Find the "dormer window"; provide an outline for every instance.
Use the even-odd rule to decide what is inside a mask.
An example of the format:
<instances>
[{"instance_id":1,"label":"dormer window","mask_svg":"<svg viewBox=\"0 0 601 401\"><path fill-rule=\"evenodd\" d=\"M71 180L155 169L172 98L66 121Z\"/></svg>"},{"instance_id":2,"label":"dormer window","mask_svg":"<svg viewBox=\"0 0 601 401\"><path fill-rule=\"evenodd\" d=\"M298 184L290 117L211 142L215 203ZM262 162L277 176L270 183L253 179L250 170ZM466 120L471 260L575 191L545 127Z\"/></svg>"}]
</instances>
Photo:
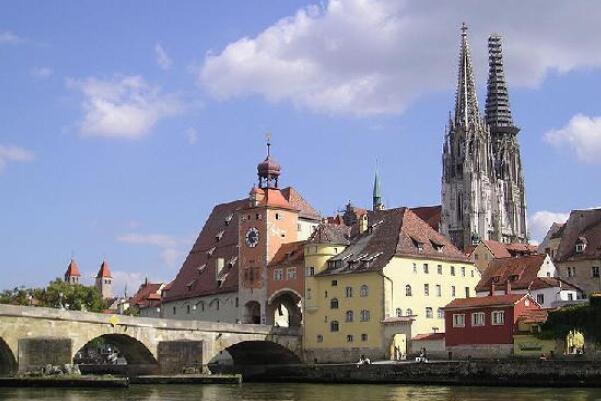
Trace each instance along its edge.
<instances>
[{"instance_id":1,"label":"dormer window","mask_svg":"<svg viewBox=\"0 0 601 401\"><path fill-rule=\"evenodd\" d=\"M224 230L221 230L220 232L216 234L216 240L219 241L221 240L224 234Z\"/></svg>"},{"instance_id":2,"label":"dormer window","mask_svg":"<svg viewBox=\"0 0 601 401\"><path fill-rule=\"evenodd\" d=\"M206 264L202 264L204 265L199 266L197 269L199 273L202 273L206 268Z\"/></svg>"},{"instance_id":3,"label":"dormer window","mask_svg":"<svg viewBox=\"0 0 601 401\"><path fill-rule=\"evenodd\" d=\"M213 255L216 249L217 248L214 247L210 248L207 252L207 256L210 257Z\"/></svg>"},{"instance_id":4,"label":"dormer window","mask_svg":"<svg viewBox=\"0 0 601 401\"><path fill-rule=\"evenodd\" d=\"M231 222L231 221L233 218L233 214L230 214L226 216L224 220L226 226L228 226Z\"/></svg>"},{"instance_id":5,"label":"dormer window","mask_svg":"<svg viewBox=\"0 0 601 401\"><path fill-rule=\"evenodd\" d=\"M500 276L494 276L493 275L492 280L494 283L498 283L500 280Z\"/></svg>"},{"instance_id":6,"label":"dormer window","mask_svg":"<svg viewBox=\"0 0 601 401\"><path fill-rule=\"evenodd\" d=\"M581 243L577 243L579 244L576 244L576 253L581 253L583 252L585 248L585 244Z\"/></svg>"},{"instance_id":7,"label":"dormer window","mask_svg":"<svg viewBox=\"0 0 601 401\"><path fill-rule=\"evenodd\" d=\"M519 278L519 276L517 275L512 275L509 277L509 281L513 282L518 280Z\"/></svg>"},{"instance_id":8,"label":"dormer window","mask_svg":"<svg viewBox=\"0 0 601 401\"><path fill-rule=\"evenodd\" d=\"M238 256L235 256L231 258L228 262L228 267L233 267L236 263L238 259Z\"/></svg>"}]
</instances>

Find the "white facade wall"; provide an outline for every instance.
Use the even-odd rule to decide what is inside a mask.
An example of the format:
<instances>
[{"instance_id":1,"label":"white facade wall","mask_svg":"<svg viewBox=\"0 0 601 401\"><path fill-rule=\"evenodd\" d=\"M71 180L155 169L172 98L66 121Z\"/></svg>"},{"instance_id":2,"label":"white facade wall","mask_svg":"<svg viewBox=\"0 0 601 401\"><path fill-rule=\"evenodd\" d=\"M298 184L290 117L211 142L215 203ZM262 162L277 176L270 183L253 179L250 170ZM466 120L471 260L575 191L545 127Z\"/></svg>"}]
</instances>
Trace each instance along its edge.
<instances>
[{"instance_id":1,"label":"white facade wall","mask_svg":"<svg viewBox=\"0 0 601 401\"><path fill-rule=\"evenodd\" d=\"M237 291L229 293L218 294L201 297L192 298L165 303L161 307L161 316L164 318L169 318L181 320L195 320L234 323L239 323L239 300Z\"/></svg>"},{"instance_id":2,"label":"white facade wall","mask_svg":"<svg viewBox=\"0 0 601 401\"><path fill-rule=\"evenodd\" d=\"M300 218L298 219L297 236L297 240L302 241L307 240L313 233L316 228L320 222L312 220L307 220Z\"/></svg>"}]
</instances>

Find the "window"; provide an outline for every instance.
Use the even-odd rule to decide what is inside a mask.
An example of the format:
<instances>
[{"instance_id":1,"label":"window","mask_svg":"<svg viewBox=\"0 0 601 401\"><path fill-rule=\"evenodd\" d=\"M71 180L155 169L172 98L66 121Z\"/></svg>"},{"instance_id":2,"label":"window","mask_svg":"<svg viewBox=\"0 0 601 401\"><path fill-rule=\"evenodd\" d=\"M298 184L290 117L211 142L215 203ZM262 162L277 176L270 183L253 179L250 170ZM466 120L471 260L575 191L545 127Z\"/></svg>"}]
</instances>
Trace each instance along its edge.
<instances>
[{"instance_id":1,"label":"window","mask_svg":"<svg viewBox=\"0 0 601 401\"><path fill-rule=\"evenodd\" d=\"M345 290L345 295L347 298L351 298L353 295L352 287L346 287Z\"/></svg>"},{"instance_id":2,"label":"window","mask_svg":"<svg viewBox=\"0 0 601 401\"><path fill-rule=\"evenodd\" d=\"M338 332L339 330L339 325L338 321L331 321L330 324L330 331L333 332Z\"/></svg>"},{"instance_id":3,"label":"window","mask_svg":"<svg viewBox=\"0 0 601 401\"><path fill-rule=\"evenodd\" d=\"M465 314L453 314L453 327L465 327Z\"/></svg>"},{"instance_id":4,"label":"window","mask_svg":"<svg viewBox=\"0 0 601 401\"><path fill-rule=\"evenodd\" d=\"M474 255L474 259L477 260L479 259L479 256L476 252Z\"/></svg>"},{"instance_id":5,"label":"window","mask_svg":"<svg viewBox=\"0 0 601 401\"><path fill-rule=\"evenodd\" d=\"M439 319L443 319L444 317L444 310L442 308L438 308L437 311L437 316Z\"/></svg>"},{"instance_id":6,"label":"window","mask_svg":"<svg viewBox=\"0 0 601 401\"><path fill-rule=\"evenodd\" d=\"M544 303L544 294L537 294L536 298L537 302L539 305L543 305Z\"/></svg>"},{"instance_id":7,"label":"window","mask_svg":"<svg viewBox=\"0 0 601 401\"><path fill-rule=\"evenodd\" d=\"M176 306L173 306L173 315L176 315Z\"/></svg>"},{"instance_id":8,"label":"window","mask_svg":"<svg viewBox=\"0 0 601 401\"><path fill-rule=\"evenodd\" d=\"M461 267L461 274L464 278L466 274L466 269L465 267Z\"/></svg>"},{"instance_id":9,"label":"window","mask_svg":"<svg viewBox=\"0 0 601 401\"><path fill-rule=\"evenodd\" d=\"M328 293L326 289L324 292L325 298L329 297L328 296Z\"/></svg>"},{"instance_id":10,"label":"window","mask_svg":"<svg viewBox=\"0 0 601 401\"><path fill-rule=\"evenodd\" d=\"M360 295L361 297L365 297L368 296L368 286L366 285L362 285L360 288Z\"/></svg>"},{"instance_id":11,"label":"window","mask_svg":"<svg viewBox=\"0 0 601 401\"><path fill-rule=\"evenodd\" d=\"M319 334L318 336L317 334L317 341L318 343L322 343L323 341L323 335Z\"/></svg>"},{"instance_id":12,"label":"window","mask_svg":"<svg viewBox=\"0 0 601 401\"><path fill-rule=\"evenodd\" d=\"M397 317L401 317L402 315L402 309L400 308L396 308L396 315Z\"/></svg>"},{"instance_id":13,"label":"window","mask_svg":"<svg viewBox=\"0 0 601 401\"><path fill-rule=\"evenodd\" d=\"M568 267L567 270L567 277L575 277L575 267Z\"/></svg>"},{"instance_id":14,"label":"window","mask_svg":"<svg viewBox=\"0 0 601 401\"><path fill-rule=\"evenodd\" d=\"M216 310L219 310L220 308L220 302L218 298L215 302L216 308Z\"/></svg>"},{"instance_id":15,"label":"window","mask_svg":"<svg viewBox=\"0 0 601 401\"><path fill-rule=\"evenodd\" d=\"M289 267L287 270L287 278L290 279L295 279L296 277L296 267Z\"/></svg>"},{"instance_id":16,"label":"window","mask_svg":"<svg viewBox=\"0 0 601 401\"><path fill-rule=\"evenodd\" d=\"M576 251L577 253L581 253L583 252L585 247L583 243L580 243L576 244Z\"/></svg>"},{"instance_id":17,"label":"window","mask_svg":"<svg viewBox=\"0 0 601 401\"><path fill-rule=\"evenodd\" d=\"M437 273L440 275L444 274L443 273L443 267L442 265L438 265L437 268Z\"/></svg>"},{"instance_id":18,"label":"window","mask_svg":"<svg viewBox=\"0 0 601 401\"><path fill-rule=\"evenodd\" d=\"M433 318L433 311L431 307L427 307L425 308L426 318L431 319Z\"/></svg>"},{"instance_id":19,"label":"window","mask_svg":"<svg viewBox=\"0 0 601 401\"><path fill-rule=\"evenodd\" d=\"M451 294L454 299L456 296L456 288L455 286L451 286Z\"/></svg>"},{"instance_id":20,"label":"window","mask_svg":"<svg viewBox=\"0 0 601 401\"><path fill-rule=\"evenodd\" d=\"M347 342L353 342L353 335L350 335L350 334L346 336L347 338Z\"/></svg>"},{"instance_id":21,"label":"window","mask_svg":"<svg viewBox=\"0 0 601 401\"><path fill-rule=\"evenodd\" d=\"M473 268L471 271L471 277L474 277L475 274Z\"/></svg>"},{"instance_id":22,"label":"window","mask_svg":"<svg viewBox=\"0 0 601 401\"><path fill-rule=\"evenodd\" d=\"M366 322L370 320L370 312L367 310L362 310L361 313L361 320L362 322Z\"/></svg>"},{"instance_id":23,"label":"window","mask_svg":"<svg viewBox=\"0 0 601 401\"><path fill-rule=\"evenodd\" d=\"M337 280L332 280L331 282L331 286L337 286L338 283Z\"/></svg>"},{"instance_id":24,"label":"window","mask_svg":"<svg viewBox=\"0 0 601 401\"><path fill-rule=\"evenodd\" d=\"M423 264L423 271L425 274L429 274L429 268L428 264L424 263L426 264Z\"/></svg>"},{"instance_id":25,"label":"window","mask_svg":"<svg viewBox=\"0 0 601 401\"><path fill-rule=\"evenodd\" d=\"M413 312L411 308L408 308L406 312L406 315L409 316L413 316Z\"/></svg>"},{"instance_id":26,"label":"window","mask_svg":"<svg viewBox=\"0 0 601 401\"><path fill-rule=\"evenodd\" d=\"M191 310L191 306L190 305L186 305L186 310L187 314L190 314Z\"/></svg>"},{"instance_id":27,"label":"window","mask_svg":"<svg viewBox=\"0 0 601 401\"><path fill-rule=\"evenodd\" d=\"M275 215L275 219L278 220L280 219L280 217L279 213L276 213Z\"/></svg>"},{"instance_id":28,"label":"window","mask_svg":"<svg viewBox=\"0 0 601 401\"><path fill-rule=\"evenodd\" d=\"M600 268L597 266L593 266L592 269L592 277L595 278L599 278L600 276Z\"/></svg>"},{"instance_id":29,"label":"window","mask_svg":"<svg viewBox=\"0 0 601 401\"><path fill-rule=\"evenodd\" d=\"M441 297L441 285L436 285L436 295L437 297Z\"/></svg>"},{"instance_id":30,"label":"window","mask_svg":"<svg viewBox=\"0 0 601 401\"><path fill-rule=\"evenodd\" d=\"M469 287L465 287L465 297L468 298L470 297L470 289Z\"/></svg>"},{"instance_id":31,"label":"window","mask_svg":"<svg viewBox=\"0 0 601 401\"><path fill-rule=\"evenodd\" d=\"M346 312L346 322L353 322L353 317L354 319L353 312L354 311L350 311L350 310Z\"/></svg>"},{"instance_id":32,"label":"window","mask_svg":"<svg viewBox=\"0 0 601 401\"><path fill-rule=\"evenodd\" d=\"M275 281L279 281L283 279L283 269L279 268L278 269L274 269L274 274L273 272L274 279Z\"/></svg>"},{"instance_id":33,"label":"window","mask_svg":"<svg viewBox=\"0 0 601 401\"><path fill-rule=\"evenodd\" d=\"M415 263L413 263L413 273L417 273L417 264Z\"/></svg>"},{"instance_id":34,"label":"window","mask_svg":"<svg viewBox=\"0 0 601 401\"><path fill-rule=\"evenodd\" d=\"M299 223L297 223L297 231L300 231L298 232L302 231L302 225Z\"/></svg>"},{"instance_id":35,"label":"window","mask_svg":"<svg viewBox=\"0 0 601 401\"><path fill-rule=\"evenodd\" d=\"M569 301L573 301L574 299L573 293L568 293L568 299Z\"/></svg>"},{"instance_id":36,"label":"window","mask_svg":"<svg viewBox=\"0 0 601 401\"><path fill-rule=\"evenodd\" d=\"M235 307L239 307L239 299L237 296L235 299ZM310 292L310 289L309 290Z\"/></svg>"},{"instance_id":37,"label":"window","mask_svg":"<svg viewBox=\"0 0 601 401\"><path fill-rule=\"evenodd\" d=\"M311 288L308 288L306 292L306 297L309 301L311 298Z\"/></svg>"},{"instance_id":38,"label":"window","mask_svg":"<svg viewBox=\"0 0 601 401\"><path fill-rule=\"evenodd\" d=\"M484 326L485 324L485 316L484 312L476 312L471 314L472 324L473 327L478 326Z\"/></svg>"},{"instance_id":39,"label":"window","mask_svg":"<svg viewBox=\"0 0 601 401\"><path fill-rule=\"evenodd\" d=\"M361 341L367 341L368 339L368 335L366 333L362 333L364 334L361 334Z\"/></svg>"},{"instance_id":40,"label":"window","mask_svg":"<svg viewBox=\"0 0 601 401\"><path fill-rule=\"evenodd\" d=\"M313 267L306 267L305 270L305 276L309 277L314 276L315 272L315 268Z\"/></svg>"},{"instance_id":41,"label":"window","mask_svg":"<svg viewBox=\"0 0 601 401\"><path fill-rule=\"evenodd\" d=\"M492 325L503 325L504 323L504 311L493 311L491 315Z\"/></svg>"},{"instance_id":42,"label":"window","mask_svg":"<svg viewBox=\"0 0 601 401\"><path fill-rule=\"evenodd\" d=\"M336 298L332 298L330 302L330 305L331 309L338 309L339 305L338 299Z\"/></svg>"},{"instance_id":43,"label":"window","mask_svg":"<svg viewBox=\"0 0 601 401\"><path fill-rule=\"evenodd\" d=\"M451 276L455 276L455 268L454 266L450 266L450 272Z\"/></svg>"},{"instance_id":44,"label":"window","mask_svg":"<svg viewBox=\"0 0 601 401\"><path fill-rule=\"evenodd\" d=\"M425 296L429 296L429 284L424 284L424 294Z\"/></svg>"},{"instance_id":45,"label":"window","mask_svg":"<svg viewBox=\"0 0 601 401\"><path fill-rule=\"evenodd\" d=\"M408 296L412 296L412 290L411 286L407 284L405 287L405 295Z\"/></svg>"}]
</instances>

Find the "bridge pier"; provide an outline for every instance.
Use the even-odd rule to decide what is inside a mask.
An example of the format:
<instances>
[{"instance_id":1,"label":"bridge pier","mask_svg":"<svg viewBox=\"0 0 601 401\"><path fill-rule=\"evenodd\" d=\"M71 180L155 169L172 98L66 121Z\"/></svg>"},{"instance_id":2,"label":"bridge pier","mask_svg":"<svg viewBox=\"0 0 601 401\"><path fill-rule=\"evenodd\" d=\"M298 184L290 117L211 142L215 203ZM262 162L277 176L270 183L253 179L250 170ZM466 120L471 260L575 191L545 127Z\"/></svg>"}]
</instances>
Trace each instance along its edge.
<instances>
[{"instance_id":1,"label":"bridge pier","mask_svg":"<svg viewBox=\"0 0 601 401\"><path fill-rule=\"evenodd\" d=\"M29 337L18 339L18 369L19 373L37 370L42 368L49 364L54 365L72 364L72 341L70 338L56 337Z\"/></svg>"}]
</instances>

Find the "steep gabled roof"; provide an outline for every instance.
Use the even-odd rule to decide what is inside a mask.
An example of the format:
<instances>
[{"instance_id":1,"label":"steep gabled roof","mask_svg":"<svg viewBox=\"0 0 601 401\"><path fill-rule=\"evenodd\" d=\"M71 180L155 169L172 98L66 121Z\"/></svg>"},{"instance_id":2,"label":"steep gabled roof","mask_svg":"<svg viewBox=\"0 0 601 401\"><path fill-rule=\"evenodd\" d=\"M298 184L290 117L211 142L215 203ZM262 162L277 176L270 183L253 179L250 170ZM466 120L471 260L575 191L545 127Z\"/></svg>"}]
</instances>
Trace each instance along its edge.
<instances>
[{"instance_id":1,"label":"steep gabled roof","mask_svg":"<svg viewBox=\"0 0 601 401\"><path fill-rule=\"evenodd\" d=\"M381 271L389 262L393 256L426 258L441 260L450 260L462 262L467 262L465 255L460 251L443 235L436 231L409 209L404 207L395 209L368 212L368 230L352 237L349 245L345 250L328 261L328 267L321 273L322 275L355 273L371 271Z\"/></svg>"},{"instance_id":2,"label":"steep gabled roof","mask_svg":"<svg viewBox=\"0 0 601 401\"><path fill-rule=\"evenodd\" d=\"M305 200L297 190L292 187L288 187L281 190L282 195L285 197L292 207L300 211L298 216L305 219L315 220L319 220L320 216L318 212Z\"/></svg>"},{"instance_id":3,"label":"steep gabled roof","mask_svg":"<svg viewBox=\"0 0 601 401\"><path fill-rule=\"evenodd\" d=\"M411 210L432 227L434 230L439 231L441 221L442 211L442 205L436 205L434 206L427 206L411 208Z\"/></svg>"},{"instance_id":4,"label":"steep gabled roof","mask_svg":"<svg viewBox=\"0 0 601 401\"><path fill-rule=\"evenodd\" d=\"M248 206L248 199L243 199L227 203L223 203L214 207L196 241L176 277L167 287L164 292L164 298L167 302L180 299L220 293L238 291L238 240L239 223L238 212ZM223 274L227 272L227 277L218 284L219 277L216 277L216 265L218 258L223 258L224 262Z\"/></svg>"},{"instance_id":5,"label":"steep gabled roof","mask_svg":"<svg viewBox=\"0 0 601 401\"><path fill-rule=\"evenodd\" d=\"M511 256L506 246L502 243L497 241L491 240L487 240L483 241L484 245L489 249L492 254L494 258L506 258Z\"/></svg>"},{"instance_id":6,"label":"steep gabled roof","mask_svg":"<svg viewBox=\"0 0 601 401\"><path fill-rule=\"evenodd\" d=\"M505 288L507 282L510 281L512 289L527 289L537 279L538 273L548 255L537 255L517 257L509 257L494 259L490 262L487 268L483 273L481 279L476 287L476 291L480 292L490 290L492 283L498 289Z\"/></svg>"},{"instance_id":7,"label":"steep gabled roof","mask_svg":"<svg viewBox=\"0 0 601 401\"><path fill-rule=\"evenodd\" d=\"M64 276L67 277L81 277L81 274L77 264L75 260L72 258L68 266Z\"/></svg>"},{"instance_id":8,"label":"steep gabled roof","mask_svg":"<svg viewBox=\"0 0 601 401\"><path fill-rule=\"evenodd\" d=\"M601 259L601 208L596 209L578 210L572 211L568 220L560 231L561 237L560 243L556 257L557 260L562 262L573 260ZM586 246L582 252L576 252L576 243L579 241L583 242L581 238L586 239Z\"/></svg>"},{"instance_id":9,"label":"steep gabled roof","mask_svg":"<svg viewBox=\"0 0 601 401\"><path fill-rule=\"evenodd\" d=\"M146 282L141 284L137 292L131 297L129 301L131 305L142 306L148 306L158 304L158 301L160 301L160 296L159 292L163 286L163 283L150 283Z\"/></svg>"},{"instance_id":10,"label":"steep gabled roof","mask_svg":"<svg viewBox=\"0 0 601 401\"><path fill-rule=\"evenodd\" d=\"M295 241L297 242L283 243L276 252L269 264L269 266L282 266L297 265L304 260L304 246L307 241Z\"/></svg>"},{"instance_id":11,"label":"steep gabled roof","mask_svg":"<svg viewBox=\"0 0 601 401\"><path fill-rule=\"evenodd\" d=\"M345 246L349 244L350 229L347 225L326 222L322 222L315 230L308 240L309 243L336 245L343 245Z\"/></svg>"}]
</instances>

